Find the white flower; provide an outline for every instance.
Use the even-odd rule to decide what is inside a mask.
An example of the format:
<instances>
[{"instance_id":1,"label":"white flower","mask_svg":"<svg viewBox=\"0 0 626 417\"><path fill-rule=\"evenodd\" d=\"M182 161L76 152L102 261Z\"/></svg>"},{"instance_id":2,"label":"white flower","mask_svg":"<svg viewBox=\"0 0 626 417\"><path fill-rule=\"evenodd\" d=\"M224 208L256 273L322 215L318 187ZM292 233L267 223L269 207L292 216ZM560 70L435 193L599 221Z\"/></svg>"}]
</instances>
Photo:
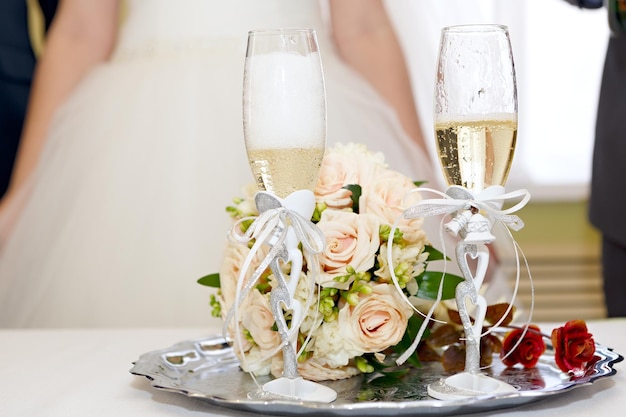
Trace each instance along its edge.
<instances>
[{"instance_id":1,"label":"white flower","mask_svg":"<svg viewBox=\"0 0 626 417\"><path fill-rule=\"evenodd\" d=\"M345 330L339 320L325 323L314 332L314 337L312 345L310 349L312 356L319 364L332 368L337 368L347 366L352 358L359 356L366 352L359 349L354 345L352 340L346 336Z\"/></svg>"},{"instance_id":2,"label":"white flower","mask_svg":"<svg viewBox=\"0 0 626 417\"><path fill-rule=\"evenodd\" d=\"M330 153L334 153L349 158L360 157L368 160L375 164L385 168L389 167L388 166L385 161L384 153L380 152L374 152L370 150L363 144L359 144L350 142L345 144L339 143L335 144L330 150Z\"/></svg>"},{"instance_id":3,"label":"white flower","mask_svg":"<svg viewBox=\"0 0 626 417\"><path fill-rule=\"evenodd\" d=\"M242 188L243 193L244 197L240 198L234 200L234 207L237 212L237 218L249 217L258 215L258 210L257 210L254 198L257 190L256 184L249 184Z\"/></svg>"},{"instance_id":4,"label":"white flower","mask_svg":"<svg viewBox=\"0 0 626 417\"><path fill-rule=\"evenodd\" d=\"M308 336L313 330L320 326L323 320L323 315L318 310L318 301L317 292L315 292L311 298L311 302L308 308L308 310L303 312L304 316L300 329L300 332L304 335ZM294 298L300 302L302 306L306 306L308 300L309 302L310 283L308 274L302 273L296 289L296 293Z\"/></svg>"},{"instance_id":5,"label":"white flower","mask_svg":"<svg viewBox=\"0 0 626 417\"><path fill-rule=\"evenodd\" d=\"M398 245L393 245L392 250L392 259L394 267L402 267L407 266L405 274L409 278L413 278L419 275L424 271L425 263L428 257L428 252L424 252L424 246L421 242L404 246ZM383 282L391 282L391 276L388 263L387 251L388 245L385 243L381 245L380 252L377 257L380 268L373 272ZM408 280L403 281L408 283Z\"/></svg>"},{"instance_id":6,"label":"white flower","mask_svg":"<svg viewBox=\"0 0 626 417\"><path fill-rule=\"evenodd\" d=\"M267 358L267 354L257 347L254 347L246 353L245 358L240 358L241 366L244 371L252 373L258 376L268 375L271 370L271 366L273 359L272 357ZM280 351L277 355L281 355Z\"/></svg>"}]
</instances>

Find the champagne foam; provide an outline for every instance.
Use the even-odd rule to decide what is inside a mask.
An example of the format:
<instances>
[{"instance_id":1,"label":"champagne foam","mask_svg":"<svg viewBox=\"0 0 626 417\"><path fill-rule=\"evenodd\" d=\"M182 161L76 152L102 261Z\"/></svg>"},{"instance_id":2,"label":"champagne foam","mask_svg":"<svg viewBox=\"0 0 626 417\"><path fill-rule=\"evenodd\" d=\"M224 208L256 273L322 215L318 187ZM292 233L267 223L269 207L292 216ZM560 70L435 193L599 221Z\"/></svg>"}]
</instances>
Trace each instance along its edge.
<instances>
[{"instance_id":1,"label":"champagne foam","mask_svg":"<svg viewBox=\"0 0 626 417\"><path fill-rule=\"evenodd\" d=\"M282 52L267 53L246 58L245 84L248 85L248 90L244 92L244 127L247 147L256 149L283 148L318 148L324 146L326 134L326 118L324 85L319 55L314 53L303 56L298 54Z\"/></svg>"},{"instance_id":2,"label":"champagne foam","mask_svg":"<svg viewBox=\"0 0 626 417\"><path fill-rule=\"evenodd\" d=\"M505 112L501 112L499 113L496 112L484 114L480 113L472 114L465 114L443 113L435 115L435 124L445 124L452 123L456 124L461 123L478 123L482 121L487 120L513 123L517 123L518 117L517 113Z\"/></svg>"}]
</instances>

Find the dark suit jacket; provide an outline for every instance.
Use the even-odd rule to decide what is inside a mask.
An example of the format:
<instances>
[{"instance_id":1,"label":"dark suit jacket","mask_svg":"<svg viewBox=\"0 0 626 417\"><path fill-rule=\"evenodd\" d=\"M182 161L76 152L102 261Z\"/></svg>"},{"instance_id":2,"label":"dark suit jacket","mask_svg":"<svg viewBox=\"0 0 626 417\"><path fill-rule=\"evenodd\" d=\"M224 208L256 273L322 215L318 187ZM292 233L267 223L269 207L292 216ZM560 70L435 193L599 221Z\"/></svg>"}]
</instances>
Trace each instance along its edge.
<instances>
[{"instance_id":1,"label":"dark suit jacket","mask_svg":"<svg viewBox=\"0 0 626 417\"><path fill-rule=\"evenodd\" d=\"M626 97L626 36L613 36L609 41L606 57L599 100L593 161L590 204L590 220L607 238L626 246Z\"/></svg>"},{"instance_id":2,"label":"dark suit jacket","mask_svg":"<svg viewBox=\"0 0 626 417\"><path fill-rule=\"evenodd\" d=\"M24 118L35 62L35 57L31 47L28 29L27 8L26 0L0 0L0 196L5 192L13 165ZM46 28L50 23L55 10L57 1L41 0L40 3L44 17Z\"/></svg>"}]
</instances>

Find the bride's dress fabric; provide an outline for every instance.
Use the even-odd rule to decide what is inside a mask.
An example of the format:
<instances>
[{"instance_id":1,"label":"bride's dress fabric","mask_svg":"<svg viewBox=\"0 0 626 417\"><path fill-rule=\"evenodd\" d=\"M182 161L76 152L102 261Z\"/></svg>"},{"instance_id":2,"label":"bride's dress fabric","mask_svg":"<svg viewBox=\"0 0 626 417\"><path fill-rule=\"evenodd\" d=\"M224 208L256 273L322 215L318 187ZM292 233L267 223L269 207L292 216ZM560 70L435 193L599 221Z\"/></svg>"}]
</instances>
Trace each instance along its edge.
<instances>
[{"instance_id":1,"label":"bride's dress fabric","mask_svg":"<svg viewBox=\"0 0 626 417\"><path fill-rule=\"evenodd\" d=\"M329 144L352 141L365 144L372 150L383 151L392 167L416 179L431 179L432 172L424 170L424 158L403 131L393 112L357 74L340 61L331 43L322 8L316 0L213 1L201 0L132 0L113 58L92 72L58 111L23 209L11 232L2 238L0 253L0 327L175 326L204 325L210 321L209 290L195 283L199 277L219 270L226 234L231 222L224 208L253 180L243 145L241 95L247 31L253 28L310 27L317 28L326 78Z\"/></svg>"}]
</instances>

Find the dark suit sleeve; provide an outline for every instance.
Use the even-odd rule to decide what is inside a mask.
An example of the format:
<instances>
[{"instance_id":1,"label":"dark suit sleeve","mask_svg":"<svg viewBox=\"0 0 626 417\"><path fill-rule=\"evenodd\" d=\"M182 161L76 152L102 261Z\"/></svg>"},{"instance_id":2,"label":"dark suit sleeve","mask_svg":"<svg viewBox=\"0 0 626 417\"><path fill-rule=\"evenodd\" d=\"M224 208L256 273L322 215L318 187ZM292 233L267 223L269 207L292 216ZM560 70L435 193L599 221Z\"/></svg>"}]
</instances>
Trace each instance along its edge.
<instances>
[{"instance_id":1,"label":"dark suit sleeve","mask_svg":"<svg viewBox=\"0 0 626 417\"><path fill-rule=\"evenodd\" d=\"M42 11L43 17L44 17L45 29L48 30L54 16L57 8L58 2L57 0L39 0L39 4Z\"/></svg>"},{"instance_id":2,"label":"dark suit sleeve","mask_svg":"<svg viewBox=\"0 0 626 417\"><path fill-rule=\"evenodd\" d=\"M601 86L596 124L596 134L593 159L593 166L590 205L590 218L593 224L613 240L626 246L626 223L623 219L626 202L626 195L624 191L624 178L626 178L626 131L624 127L624 119L626 115L626 37L612 36L609 41Z\"/></svg>"}]
</instances>

